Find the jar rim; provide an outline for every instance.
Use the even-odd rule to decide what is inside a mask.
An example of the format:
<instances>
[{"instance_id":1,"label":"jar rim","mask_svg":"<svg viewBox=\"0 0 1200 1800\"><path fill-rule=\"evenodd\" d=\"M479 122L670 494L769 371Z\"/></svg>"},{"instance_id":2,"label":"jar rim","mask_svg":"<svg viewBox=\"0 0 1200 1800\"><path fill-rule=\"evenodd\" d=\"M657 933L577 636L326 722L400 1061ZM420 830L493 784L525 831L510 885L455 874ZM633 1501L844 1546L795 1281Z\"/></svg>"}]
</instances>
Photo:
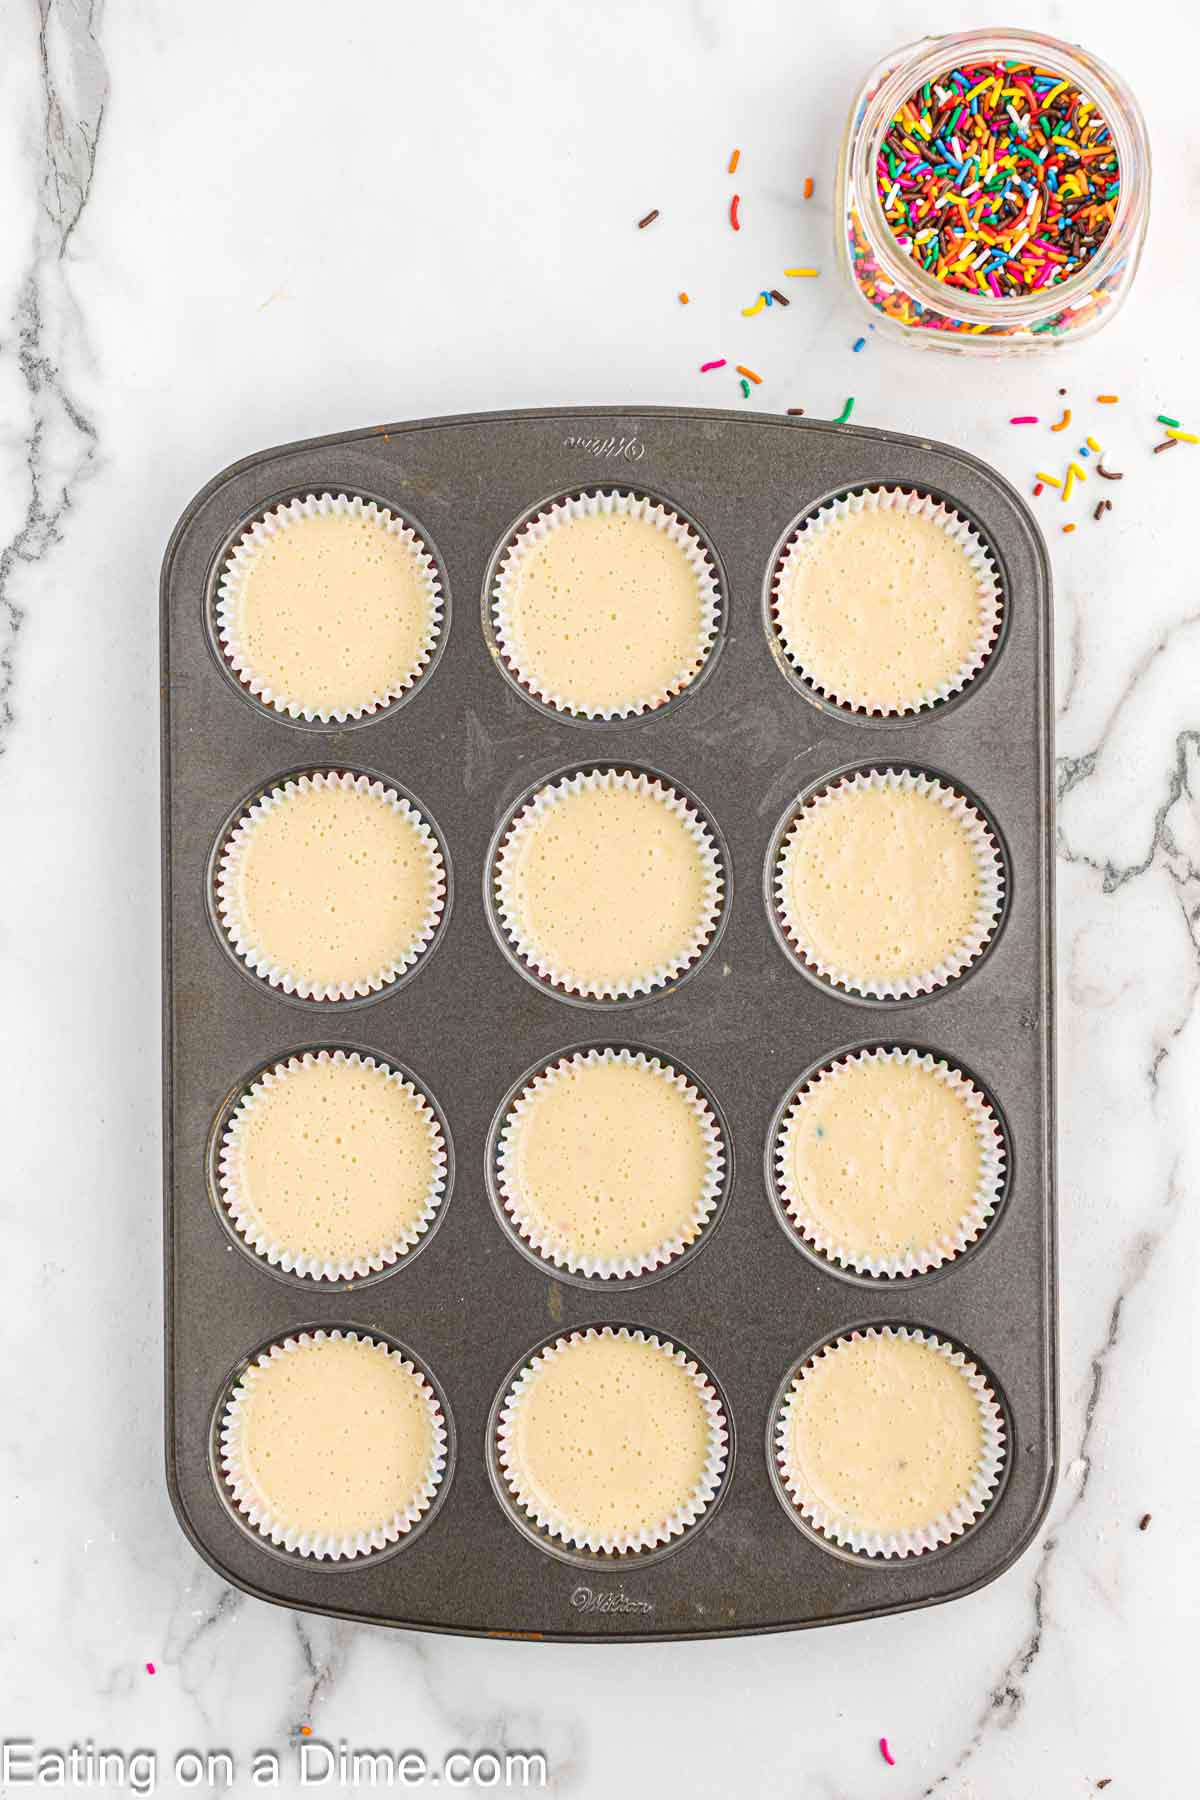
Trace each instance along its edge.
<instances>
[{"instance_id":1,"label":"jar rim","mask_svg":"<svg viewBox=\"0 0 1200 1800\"><path fill-rule=\"evenodd\" d=\"M1150 161L1148 136L1139 104L1117 73L1092 53L1042 33L1022 29L985 28L926 37L903 47L885 61L894 63L863 107L853 169L853 189L876 260L888 280L931 312L957 315L973 324L1032 326L1100 290L1127 253L1142 183ZM1121 191L1112 225L1097 253L1072 276L1032 297L996 299L949 287L924 271L899 245L883 211L876 180L876 160L886 128L898 107L928 78L971 55L982 61L1018 57L1047 64L1095 100L1114 138L1121 177Z\"/></svg>"}]
</instances>

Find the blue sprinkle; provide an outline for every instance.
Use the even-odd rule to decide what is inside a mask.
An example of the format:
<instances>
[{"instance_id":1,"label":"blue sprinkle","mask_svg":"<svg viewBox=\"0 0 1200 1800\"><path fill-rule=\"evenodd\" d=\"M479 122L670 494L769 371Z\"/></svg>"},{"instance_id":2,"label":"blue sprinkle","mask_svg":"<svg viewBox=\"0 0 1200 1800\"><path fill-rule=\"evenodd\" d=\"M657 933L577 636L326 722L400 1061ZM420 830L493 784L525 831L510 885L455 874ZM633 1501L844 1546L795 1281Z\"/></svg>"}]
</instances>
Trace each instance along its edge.
<instances>
[{"instance_id":1,"label":"blue sprinkle","mask_svg":"<svg viewBox=\"0 0 1200 1800\"><path fill-rule=\"evenodd\" d=\"M855 353L861 352L866 345L867 340L865 336L860 336L854 343L852 347Z\"/></svg>"},{"instance_id":2,"label":"blue sprinkle","mask_svg":"<svg viewBox=\"0 0 1200 1800\"><path fill-rule=\"evenodd\" d=\"M815 1129L815 1134L818 1139L824 1138L825 1134L823 1126L817 1125Z\"/></svg>"},{"instance_id":3,"label":"blue sprinkle","mask_svg":"<svg viewBox=\"0 0 1200 1800\"><path fill-rule=\"evenodd\" d=\"M1089 457L1090 452L1087 446L1080 446L1078 449L1078 454L1082 457Z\"/></svg>"},{"instance_id":4,"label":"blue sprinkle","mask_svg":"<svg viewBox=\"0 0 1200 1800\"><path fill-rule=\"evenodd\" d=\"M760 291L761 298L763 299L768 307L773 306L773 300L771 294L766 291Z\"/></svg>"}]
</instances>

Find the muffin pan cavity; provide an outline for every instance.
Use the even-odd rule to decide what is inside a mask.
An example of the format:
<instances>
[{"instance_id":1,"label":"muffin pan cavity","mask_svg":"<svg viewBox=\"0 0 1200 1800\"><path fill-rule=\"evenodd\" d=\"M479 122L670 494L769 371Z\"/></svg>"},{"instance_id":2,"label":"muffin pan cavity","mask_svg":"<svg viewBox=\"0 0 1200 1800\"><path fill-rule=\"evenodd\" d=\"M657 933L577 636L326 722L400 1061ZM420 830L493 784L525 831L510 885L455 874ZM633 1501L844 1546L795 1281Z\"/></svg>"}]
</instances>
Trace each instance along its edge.
<instances>
[{"instance_id":1,"label":"muffin pan cavity","mask_svg":"<svg viewBox=\"0 0 1200 1800\"><path fill-rule=\"evenodd\" d=\"M999 1576L1032 1540L1051 1497L1057 1451L1054 1153L1053 790L1049 575L1031 513L1006 481L964 452L897 434L745 412L577 408L395 424L258 452L216 476L183 512L166 552L161 582L167 1470L175 1511L197 1550L232 1584L292 1608L414 1629L592 1642L695 1638L809 1627L949 1601ZM969 528L997 579L1001 618L979 670L949 697L911 712L859 712L807 691L772 624L772 584L800 523L866 491L921 496ZM318 519L388 514L419 537L437 577L440 611L429 655L399 694L357 717L330 684L306 710L250 691L221 649L217 615L224 565L255 522L311 501ZM827 1344L892 1329L960 1348L994 1397L1004 1450L964 1510L896 1528L874 1508L860 1549L853 1503L833 1492L840 1542L781 1488L776 1429L792 1376ZM959 1243L935 1207L936 1241L915 1243L927 1215L912 1207L889 1234L843 1199L853 1229L842 1261L817 1243L862 1153L881 1180L912 1138L857 1139L815 1209L812 1242L779 1183L778 1137L798 1092L836 1060L888 1047L960 1071L994 1121L995 1203ZM422 1373L445 1421L445 1468L413 1520L345 1518L317 1425L293 1432L315 1482L253 1499L266 1533L233 1494L222 1433L237 1384L271 1347L322 1333L380 1342ZM676 526L704 574L703 652L691 674L674 668L678 628L632 698L609 686L540 697L496 632L499 570L524 554L559 505L574 519L637 517L659 550ZM234 1114L256 1081L319 1056L371 1059L425 1099L445 1152L428 1213L379 1235L381 1186L360 1208L379 1244L350 1244L343 1224L360 1182L346 1147L318 1132L300 1207L243 1204L240 1232L221 1175L252 1188L264 1164L222 1158ZM593 1331L655 1340L696 1368L722 1435L694 1470L696 1444L679 1425L650 1489L606 1442L621 1507L534 1469L521 1501L505 1468L507 1396L533 1357ZM930 799L932 826L917 848L888 817L820 843L781 905L779 867L797 822L853 780ZM504 1130L540 1075L581 1058L673 1072L679 1106L655 1126L653 1082L591 1082L580 1109L544 1108L548 1137L513 1143ZM623 603L558 670L584 674L637 625L638 551L620 534ZM965 1132L940 1086L913 1102L963 1169ZM878 924L861 969L845 967L844 916L870 890ZM954 931L931 951L925 868L936 866ZM282 1106L275 1123L301 1136L269 1166L289 1172L307 1159L302 1117ZM562 1402L562 1451L586 1449L588 1410ZM379 1130L401 1159L416 1141L386 1107ZM544 1157L557 1132L611 1156ZM431 885L414 899L404 852L426 856ZM336 588L334 650L360 587ZM646 583L657 620L684 578ZM543 570L542 600L573 564Z\"/></svg>"}]
</instances>

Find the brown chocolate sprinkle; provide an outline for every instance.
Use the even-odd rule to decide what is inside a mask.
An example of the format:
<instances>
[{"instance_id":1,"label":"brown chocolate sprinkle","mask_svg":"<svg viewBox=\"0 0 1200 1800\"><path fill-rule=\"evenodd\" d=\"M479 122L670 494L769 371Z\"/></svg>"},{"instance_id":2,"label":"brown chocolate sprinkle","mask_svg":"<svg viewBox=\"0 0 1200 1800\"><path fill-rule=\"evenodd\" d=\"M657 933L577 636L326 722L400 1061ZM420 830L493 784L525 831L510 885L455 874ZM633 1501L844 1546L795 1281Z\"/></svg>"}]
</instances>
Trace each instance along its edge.
<instances>
[{"instance_id":1,"label":"brown chocolate sprinkle","mask_svg":"<svg viewBox=\"0 0 1200 1800\"><path fill-rule=\"evenodd\" d=\"M1154 447L1153 453L1158 454L1176 447L1179 441L1177 438L1166 438Z\"/></svg>"},{"instance_id":2,"label":"brown chocolate sprinkle","mask_svg":"<svg viewBox=\"0 0 1200 1800\"><path fill-rule=\"evenodd\" d=\"M773 301L786 307L790 305L790 301L786 295L776 288L769 291Z\"/></svg>"},{"instance_id":3,"label":"brown chocolate sprinkle","mask_svg":"<svg viewBox=\"0 0 1200 1800\"><path fill-rule=\"evenodd\" d=\"M804 407L792 407L787 409L788 416L803 416L805 412Z\"/></svg>"},{"instance_id":4,"label":"brown chocolate sprinkle","mask_svg":"<svg viewBox=\"0 0 1200 1800\"><path fill-rule=\"evenodd\" d=\"M1109 470L1105 468L1102 461L1098 461L1095 467L1095 472L1104 479L1114 481L1118 481L1124 478L1124 472L1118 472Z\"/></svg>"},{"instance_id":5,"label":"brown chocolate sprinkle","mask_svg":"<svg viewBox=\"0 0 1200 1800\"><path fill-rule=\"evenodd\" d=\"M638 221L638 230L644 229L658 219L660 215L659 209L652 209L650 212Z\"/></svg>"},{"instance_id":6,"label":"brown chocolate sprinkle","mask_svg":"<svg viewBox=\"0 0 1200 1800\"><path fill-rule=\"evenodd\" d=\"M1152 1513L1146 1512L1140 1520L1138 1528L1140 1532L1145 1532L1151 1523Z\"/></svg>"},{"instance_id":7,"label":"brown chocolate sprinkle","mask_svg":"<svg viewBox=\"0 0 1200 1800\"><path fill-rule=\"evenodd\" d=\"M1112 502L1106 499L1098 502L1093 514L1093 519L1098 522L1105 513L1112 510Z\"/></svg>"},{"instance_id":8,"label":"brown chocolate sprinkle","mask_svg":"<svg viewBox=\"0 0 1200 1800\"><path fill-rule=\"evenodd\" d=\"M1096 1785L1097 1789L1103 1790L1109 1786L1113 1778L1108 1777L1097 1780Z\"/></svg>"}]
</instances>

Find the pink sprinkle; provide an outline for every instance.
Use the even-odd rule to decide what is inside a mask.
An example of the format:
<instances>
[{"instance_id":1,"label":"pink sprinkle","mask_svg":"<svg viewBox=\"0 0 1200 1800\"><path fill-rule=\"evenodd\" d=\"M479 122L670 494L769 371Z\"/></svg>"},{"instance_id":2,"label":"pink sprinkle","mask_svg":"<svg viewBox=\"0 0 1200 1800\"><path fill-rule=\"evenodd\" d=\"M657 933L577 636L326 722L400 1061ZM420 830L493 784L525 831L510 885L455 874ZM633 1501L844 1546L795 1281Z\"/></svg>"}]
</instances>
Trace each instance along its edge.
<instances>
[{"instance_id":1,"label":"pink sprinkle","mask_svg":"<svg viewBox=\"0 0 1200 1800\"><path fill-rule=\"evenodd\" d=\"M1015 416L1010 419L1010 424L1015 425L1031 425L1039 422L1038 416L1026 415L1024 416Z\"/></svg>"},{"instance_id":2,"label":"pink sprinkle","mask_svg":"<svg viewBox=\"0 0 1200 1800\"><path fill-rule=\"evenodd\" d=\"M879 1741L880 1750L884 1760L890 1766L895 1766L895 1760L889 1749L886 1737L882 1737Z\"/></svg>"},{"instance_id":3,"label":"pink sprinkle","mask_svg":"<svg viewBox=\"0 0 1200 1800\"><path fill-rule=\"evenodd\" d=\"M156 1674L156 1668L154 1662L147 1662L145 1665L146 1672L152 1676Z\"/></svg>"},{"instance_id":4,"label":"pink sprinkle","mask_svg":"<svg viewBox=\"0 0 1200 1800\"><path fill-rule=\"evenodd\" d=\"M717 359L700 365L700 372L707 372L727 366L727 359Z\"/></svg>"}]
</instances>

